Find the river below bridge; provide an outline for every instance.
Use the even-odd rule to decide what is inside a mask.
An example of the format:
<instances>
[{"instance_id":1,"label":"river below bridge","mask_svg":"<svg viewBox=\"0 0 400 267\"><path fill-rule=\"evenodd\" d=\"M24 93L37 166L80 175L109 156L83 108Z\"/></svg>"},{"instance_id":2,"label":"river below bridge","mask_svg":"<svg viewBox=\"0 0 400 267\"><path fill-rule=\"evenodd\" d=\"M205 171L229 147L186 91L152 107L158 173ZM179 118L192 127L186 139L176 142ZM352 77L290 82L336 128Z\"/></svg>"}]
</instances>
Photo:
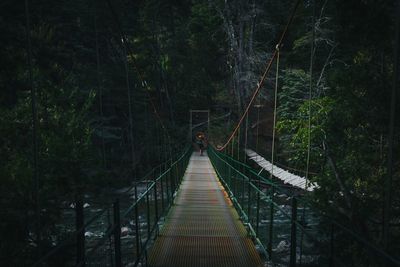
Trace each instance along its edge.
<instances>
[{"instance_id":1,"label":"river below bridge","mask_svg":"<svg viewBox=\"0 0 400 267\"><path fill-rule=\"evenodd\" d=\"M96 196L88 194L84 196L84 217L86 222L106 209L100 217L93 221L85 230L85 249L88 256L87 261L87 266L93 266L97 265L101 262L103 266L113 266L113 256L111 251L112 239L105 240L104 244L93 253L91 253L92 248L101 240L104 239L106 233L113 220L113 216L112 203L118 198L120 201L120 206L121 216L134 202L134 189L127 187L112 190L106 193L100 194ZM288 195L280 194L275 196L280 202L279 209L275 208L273 222L272 262L266 260L267 266L286 266L289 261L290 249L290 238L291 222L287 215L291 213L291 208ZM127 216L127 219L121 219L121 235L122 255L124 266L127 266L134 261L135 255L135 222L133 216ZM313 262L318 261L317 252L314 247L314 243L305 236L298 233L297 236L298 243L297 252L299 258L301 254L301 261L305 264L309 263L309 266L313 266ZM75 214L74 203L66 203L66 207L63 211L61 221L56 226L62 236L67 236L75 231L75 222L76 218ZM260 209L259 237L262 243L266 244L269 236L270 214L269 208L266 206ZM303 212L303 208L298 208L298 215L300 219L304 212L306 216L306 224L309 229L318 235L318 225L320 220L307 207ZM139 226L142 245L144 244L148 236L147 217L148 215L145 209L139 209ZM146 191L147 185L142 183L137 189L139 196ZM154 194L149 195L150 206L154 206ZM252 207L251 212L255 214L256 207ZM263 254L259 246L256 245L260 254ZM160 220L159 227L162 228L163 220ZM154 217L154 211L148 214ZM76 253L72 248L71 253ZM148 247L152 245L151 241L148 245ZM300 244L301 239L303 241L301 246ZM55 240L53 245L56 245Z\"/></svg>"}]
</instances>

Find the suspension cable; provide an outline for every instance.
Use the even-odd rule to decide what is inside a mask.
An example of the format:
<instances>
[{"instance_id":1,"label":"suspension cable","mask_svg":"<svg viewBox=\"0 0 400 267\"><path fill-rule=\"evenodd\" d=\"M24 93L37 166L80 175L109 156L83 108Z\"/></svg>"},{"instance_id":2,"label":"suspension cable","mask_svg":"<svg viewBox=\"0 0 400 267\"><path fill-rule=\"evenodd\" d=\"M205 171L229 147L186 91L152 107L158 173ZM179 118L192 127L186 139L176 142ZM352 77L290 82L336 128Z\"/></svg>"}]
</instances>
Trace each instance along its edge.
<instances>
[{"instance_id":1,"label":"suspension cable","mask_svg":"<svg viewBox=\"0 0 400 267\"><path fill-rule=\"evenodd\" d=\"M313 69L315 38L315 27L316 5L316 0L313 1L312 27L312 35L310 51L310 56L309 81L308 104L308 137L306 166L305 177L306 182L305 185L305 190L307 190L309 185L309 173L310 175L309 168L310 164L311 146L311 102L312 98L313 80ZM300 264L302 263L303 255L303 246L304 232L302 232L300 238ZM306 211L303 207L302 214L302 218L303 224L305 224L306 216Z\"/></svg>"},{"instance_id":2,"label":"suspension cable","mask_svg":"<svg viewBox=\"0 0 400 267\"><path fill-rule=\"evenodd\" d=\"M275 142L276 128L277 108L278 85L279 79L279 73L280 53L279 48L277 45L276 49L277 53L276 68L275 87L274 94L274 104L273 123L273 134L272 139L271 158L271 171L270 175L271 179L273 178L274 170Z\"/></svg>"},{"instance_id":3,"label":"suspension cable","mask_svg":"<svg viewBox=\"0 0 400 267\"><path fill-rule=\"evenodd\" d=\"M259 137L259 130L260 110L261 106L260 102L260 98L258 95L258 100L257 115L256 132L256 152L258 156L259 152L258 154ZM258 161L258 158L257 159Z\"/></svg>"},{"instance_id":4,"label":"suspension cable","mask_svg":"<svg viewBox=\"0 0 400 267\"><path fill-rule=\"evenodd\" d=\"M246 114L245 132L245 136L244 149L244 161L246 164L247 158L246 153L248 141L248 123L249 117L248 119L249 114Z\"/></svg>"},{"instance_id":5,"label":"suspension cable","mask_svg":"<svg viewBox=\"0 0 400 267\"><path fill-rule=\"evenodd\" d=\"M244 119L262 87L269 72L272 66L273 61L274 61L277 56L277 49L275 49L274 53L269 61L261 78L250 100L250 101L241 117L235 128L226 142L223 146L215 148L219 151L220 151L226 148L229 143L230 143ZM281 36L276 46L278 48L280 48L289 28L292 23L293 19L301 0L297 0L291 14L289 19Z\"/></svg>"},{"instance_id":6,"label":"suspension cable","mask_svg":"<svg viewBox=\"0 0 400 267\"><path fill-rule=\"evenodd\" d=\"M233 136L233 139L231 145L231 156L233 159L234 155L234 150L235 136Z\"/></svg>"},{"instance_id":7,"label":"suspension cable","mask_svg":"<svg viewBox=\"0 0 400 267\"><path fill-rule=\"evenodd\" d=\"M237 160L240 161L240 138L241 128L239 127L237 135Z\"/></svg>"},{"instance_id":8,"label":"suspension cable","mask_svg":"<svg viewBox=\"0 0 400 267\"><path fill-rule=\"evenodd\" d=\"M307 152L306 169L305 176L306 182L305 187L307 191L307 189L309 185L309 167L310 163L311 145L311 102L312 98L313 80L313 63L314 59L315 41L315 17L316 7L315 0L313 6L312 27L312 35L311 46L310 59L310 63L309 76L310 74L309 82L308 103L308 137Z\"/></svg>"}]
</instances>

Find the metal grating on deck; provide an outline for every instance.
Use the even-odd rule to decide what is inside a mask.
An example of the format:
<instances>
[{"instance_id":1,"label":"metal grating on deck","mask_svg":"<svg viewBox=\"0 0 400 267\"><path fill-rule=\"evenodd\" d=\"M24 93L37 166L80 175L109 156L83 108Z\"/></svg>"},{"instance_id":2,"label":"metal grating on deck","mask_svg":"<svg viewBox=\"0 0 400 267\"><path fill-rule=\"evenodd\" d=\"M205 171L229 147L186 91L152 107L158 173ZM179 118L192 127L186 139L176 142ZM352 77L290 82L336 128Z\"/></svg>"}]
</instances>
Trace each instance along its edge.
<instances>
[{"instance_id":1,"label":"metal grating on deck","mask_svg":"<svg viewBox=\"0 0 400 267\"><path fill-rule=\"evenodd\" d=\"M207 155L201 156L195 152L192 156L173 206L168 214L166 222L150 253L149 260L149 265L153 267L231 267L262 266L261 260L252 242L246 235L246 231L222 186L217 179L215 172Z\"/></svg>"}]
</instances>

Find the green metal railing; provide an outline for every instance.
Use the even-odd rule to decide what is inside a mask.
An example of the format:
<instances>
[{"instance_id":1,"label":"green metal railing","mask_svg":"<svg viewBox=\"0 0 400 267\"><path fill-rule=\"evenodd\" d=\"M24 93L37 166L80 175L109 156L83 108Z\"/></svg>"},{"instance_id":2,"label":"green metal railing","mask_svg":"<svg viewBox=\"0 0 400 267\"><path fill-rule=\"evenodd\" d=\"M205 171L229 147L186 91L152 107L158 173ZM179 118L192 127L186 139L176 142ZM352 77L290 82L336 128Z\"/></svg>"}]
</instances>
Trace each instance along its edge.
<instances>
[{"instance_id":1,"label":"green metal railing","mask_svg":"<svg viewBox=\"0 0 400 267\"><path fill-rule=\"evenodd\" d=\"M175 196L187 167L191 154L191 148L187 148L177 159L171 159L157 166L127 190L112 204L105 207L94 216L85 222L83 205L82 201L77 201L75 206L76 214L76 230L72 233L62 242L50 251L32 266L68 266L114 266L118 267L125 266L147 266L147 252L158 233L159 227L172 204ZM103 234L93 237L87 235L89 229L94 229ZM126 208L120 206L127 206Z\"/></svg>"},{"instance_id":2,"label":"green metal railing","mask_svg":"<svg viewBox=\"0 0 400 267\"><path fill-rule=\"evenodd\" d=\"M248 228L248 232L264 253L269 261L286 266L369 266L400 266L400 260L390 255L352 229L330 218L312 206L311 202L304 198L262 176L249 166L223 153L217 151L209 146L208 154L220 180L228 193L243 222Z\"/></svg>"}]
</instances>

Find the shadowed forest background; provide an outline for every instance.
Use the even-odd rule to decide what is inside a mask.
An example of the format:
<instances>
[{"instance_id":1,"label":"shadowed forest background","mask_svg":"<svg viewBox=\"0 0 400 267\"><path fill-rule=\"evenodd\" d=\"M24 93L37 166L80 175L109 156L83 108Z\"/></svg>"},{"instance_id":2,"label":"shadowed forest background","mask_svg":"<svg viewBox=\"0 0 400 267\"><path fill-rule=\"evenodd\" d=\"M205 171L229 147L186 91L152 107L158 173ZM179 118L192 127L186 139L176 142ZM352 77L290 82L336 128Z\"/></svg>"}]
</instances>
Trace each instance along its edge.
<instances>
[{"instance_id":1,"label":"shadowed forest background","mask_svg":"<svg viewBox=\"0 0 400 267\"><path fill-rule=\"evenodd\" d=\"M28 266L63 239L64 231L59 230L63 219L63 207L68 207L78 198L85 197L89 203L106 200L108 192L129 186L152 168L181 152L188 143L189 109L209 109L211 114L210 144L223 145L247 105L290 14L294 0L237 0L221 1L217 0L83 1L57 1L37 0L29 1L30 32L27 28L25 1L2 0L0 7L0 266ZM300 175L306 170L308 138L308 108L311 104L311 128L310 179L320 186L308 196L324 212L343 222L393 255L400 256L400 215L399 100L395 112L393 143L390 143L389 119L394 78L396 19L396 0L315 0L304 0L301 4L281 49L277 113L276 162ZM275 66L249 113L247 146L268 159L271 154L275 76ZM390 194L390 211L385 214L385 199ZM36 109L32 109L32 91L36 97ZM313 54L313 71L310 79L310 59ZM37 129L35 138L33 128L35 116ZM29 54L31 54L31 75L30 80ZM392 158L390 162L389 152L392 147ZM309 101L310 80L312 92ZM396 87L396 100L400 93ZM315 47L311 53L312 39Z\"/></svg>"}]
</instances>

